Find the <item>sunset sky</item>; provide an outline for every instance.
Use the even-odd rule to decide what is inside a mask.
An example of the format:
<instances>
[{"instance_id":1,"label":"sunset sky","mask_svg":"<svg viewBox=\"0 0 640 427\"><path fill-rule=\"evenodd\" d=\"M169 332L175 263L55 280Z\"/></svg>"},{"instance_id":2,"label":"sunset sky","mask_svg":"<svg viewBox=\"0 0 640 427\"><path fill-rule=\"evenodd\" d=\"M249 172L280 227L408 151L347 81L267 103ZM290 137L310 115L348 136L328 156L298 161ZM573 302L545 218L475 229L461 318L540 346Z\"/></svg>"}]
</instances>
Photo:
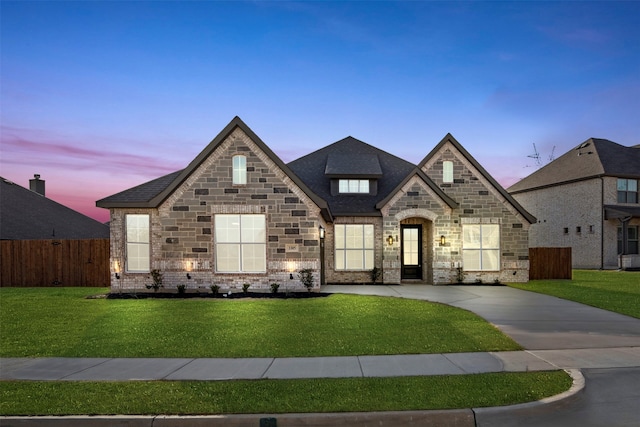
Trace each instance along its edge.
<instances>
[{"instance_id":1,"label":"sunset sky","mask_svg":"<svg viewBox=\"0 0 640 427\"><path fill-rule=\"evenodd\" d=\"M416 164L449 132L505 187L536 170L534 143L544 164L555 149L556 157L590 137L606 138L627 146L640 143L640 2L212 2L1 1L0 6L1 25L0 90L0 175L25 187L36 172L46 181L48 197L103 222L108 220L108 210L94 207L96 200L185 167L235 115L240 116L285 163L350 135Z\"/></svg>"}]
</instances>

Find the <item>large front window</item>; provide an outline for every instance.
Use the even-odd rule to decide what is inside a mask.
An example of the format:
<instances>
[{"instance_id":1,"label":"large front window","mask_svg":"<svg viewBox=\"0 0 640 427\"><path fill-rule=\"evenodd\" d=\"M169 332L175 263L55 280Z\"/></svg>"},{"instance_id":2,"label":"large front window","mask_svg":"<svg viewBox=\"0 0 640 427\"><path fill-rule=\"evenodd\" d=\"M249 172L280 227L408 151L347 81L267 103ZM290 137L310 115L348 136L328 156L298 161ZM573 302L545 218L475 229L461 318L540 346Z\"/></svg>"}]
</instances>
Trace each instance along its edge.
<instances>
[{"instance_id":1,"label":"large front window","mask_svg":"<svg viewBox=\"0 0 640 427\"><path fill-rule=\"evenodd\" d=\"M632 179L617 179L617 199L618 203L638 203L638 180Z\"/></svg>"},{"instance_id":2,"label":"large front window","mask_svg":"<svg viewBox=\"0 0 640 427\"><path fill-rule=\"evenodd\" d=\"M495 224L465 224L462 229L463 233L463 267L465 271L499 271L500 267L500 236L499 225Z\"/></svg>"},{"instance_id":3,"label":"large front window","mask_svg":"<svg viewBox=\"0 0 640 427\"><path fill-rule=\"evenodd\" d=\"M232 215L222 214L215 216L216 268L218 272L247 272L254 273L266 271L266 236L265 215Z\"/></svg>"},{"instance_id":4,"label":"large front window","mask_svg":"<svg viewBox=\"0 0 640 427\"><path fill-rule=\"evenodd\" d=\"M374 226L371 224L339 224L334 226L335 234L335 270L371 270L374 266Z\"/></svg>"},{"instance_id":5,"label":"large front window","mask_svg":"<svg viewBox=\"0 0 640 427\"><path fill-rule=\"evenodd\" d=\"M150 244L149 215L145 214L130 214L126 216L126 270L129 272L150 272Z\"/></svg>"}]
</instances>

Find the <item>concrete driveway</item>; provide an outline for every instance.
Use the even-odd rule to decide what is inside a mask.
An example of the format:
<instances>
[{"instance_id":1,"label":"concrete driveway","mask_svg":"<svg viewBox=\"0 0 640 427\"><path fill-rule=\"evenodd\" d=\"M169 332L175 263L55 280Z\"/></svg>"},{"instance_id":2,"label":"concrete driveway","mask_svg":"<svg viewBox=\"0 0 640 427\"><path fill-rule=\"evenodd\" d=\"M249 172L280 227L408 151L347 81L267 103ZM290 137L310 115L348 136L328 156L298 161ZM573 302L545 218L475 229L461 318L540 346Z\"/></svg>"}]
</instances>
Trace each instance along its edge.
<instances>
[{"instance_id":1,"label":"concrete driveway","mask_svg":"<svg viewBox=\"0 0 640 427\"><path fill-rule=\"evenodd\" d=\"M487 320L528 350L575 349L625 347L640 347L640 319L630 317L550 296L503 286L441 286L419 285L377 286L351 285L329 285L322 288L322 292L370 295L392 296L438 302L468 310Z\"/></svg>"}]
</instances>

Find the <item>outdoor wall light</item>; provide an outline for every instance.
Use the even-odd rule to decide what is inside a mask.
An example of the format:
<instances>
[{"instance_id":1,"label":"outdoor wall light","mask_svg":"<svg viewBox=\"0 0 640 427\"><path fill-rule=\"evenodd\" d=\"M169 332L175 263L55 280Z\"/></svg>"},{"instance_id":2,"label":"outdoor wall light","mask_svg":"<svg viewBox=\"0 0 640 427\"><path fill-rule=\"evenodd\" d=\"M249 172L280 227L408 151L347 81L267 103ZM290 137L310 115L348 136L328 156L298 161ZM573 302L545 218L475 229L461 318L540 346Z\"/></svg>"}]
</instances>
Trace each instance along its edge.
<instances>
[{"instance_id":1,"label":"outdoor wall light","mask_svg":"<svg viewBox=\"0 0 640 427\"><path fill-rule=\"evenodd\" d=\"M294 279L293 275L294 274L290 273L289 279L292 280Z\"/></svg>"},{"instance_id":2,"label":"outdoor wall light","mask_svg":"<svg viewBox=\"0 0 640 427\"><path fill-rule=\"evenodd\" d=\"M440 238L440 246L445 246L446 244L446 237L443 235L441 235Z\"/></svg>"},{"instance_id":3,"label":"outdoor wall light","mask_svg":"<svg viewBox=\"0 0 640 427\"><path fill-rule=\"evenodd\" d=\"M190 274L191 273L187 273L186 275L187 279L191 279L192 278Z\"/></svg>"},{"instance_id":4,"label":"outdoor wall light","mask_svg":"<svg viewBox=\"0 0 640 427\"><path fill-rule=\"evenodd\" d=\"M320 226L319 227L319 237L320 239L324 239L325 237L325 231L324 227Z\"/></svg>"},{"instance_id":5,"label":"outdoor wall light","mask_svg":"<svg viewBox=\"0 0 640 427\"><path fill-rule=\"evenodd\" d=\"M115 272L115 276L117 280L118 279L119 281L120 277L120 276L118 272Z\"/></svg>"},{"instance_id":6,"label":"outdoor wall light","mask_svg":"<svg viewBox=\"0 0 640 427\"><path fill-rule=\"evenodd\" d=\"M387 239L387 242L389 246L392 246L394 242L394 239L392 235L389 235Z\"/></svg>"}]
</instances>

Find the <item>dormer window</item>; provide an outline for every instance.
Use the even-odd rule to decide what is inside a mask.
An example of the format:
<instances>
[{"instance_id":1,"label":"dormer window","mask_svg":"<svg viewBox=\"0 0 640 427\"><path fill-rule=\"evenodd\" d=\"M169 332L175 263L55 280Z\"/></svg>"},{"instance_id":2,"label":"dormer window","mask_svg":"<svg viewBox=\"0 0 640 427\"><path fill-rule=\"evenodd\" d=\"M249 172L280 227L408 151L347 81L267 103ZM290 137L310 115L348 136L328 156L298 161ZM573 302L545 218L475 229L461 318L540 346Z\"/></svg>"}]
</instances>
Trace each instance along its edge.
<instances>
[{"instance_id":1,"label":"dormer window","mask_svg":"<svg viewBox=\"0 0 640 427\"><path fill-rule=\"evenodd\" d=\"M233 163L232 169L233 167L232 174L232 185L246 185L247 181L246 156L242 155L237 155L233 157L232 165Z\"/></svg>"},{"instance_id":2,"label":"dormer window","mask_svg":"<svg viewBox=\"0 0 640 427\"><path fill-rule=\"evenodd\" d=\"M346 193L362 193L369 194L369 180L357 179L339 179L339 193L343 194Z\"/></svg>"}]
</instances>

